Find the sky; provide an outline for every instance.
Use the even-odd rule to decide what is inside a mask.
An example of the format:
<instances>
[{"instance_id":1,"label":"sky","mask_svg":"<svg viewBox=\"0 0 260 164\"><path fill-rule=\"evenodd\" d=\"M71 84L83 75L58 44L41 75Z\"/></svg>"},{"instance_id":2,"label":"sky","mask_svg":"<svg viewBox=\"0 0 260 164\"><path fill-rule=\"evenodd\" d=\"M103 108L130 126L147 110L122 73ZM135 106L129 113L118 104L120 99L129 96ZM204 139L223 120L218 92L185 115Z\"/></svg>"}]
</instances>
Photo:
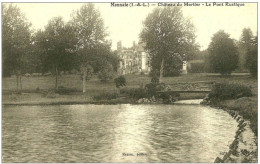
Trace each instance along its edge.
<instances>
[{"instance_id":1,"label":"sky","mask_svg":"<svg viewBox=\"0 0 260 164\"><path fill-rule=\"evenodd\" d=\"M191 19L195 27L196 42L201 46L201 50L206 49L208 46L214 33L220 30L224 30L225 32L229 33L231 38L239 40L243 28L251 28L255 36L257 32L257 3L244 3L244 6L224 6L213 6L212 2L210 6L206 6L206 3L201 3L200 6L183 6L182 8L184 17ZM156 7L149 6L151 7L112 7L110 3L96 3L95 5L99 10L109 33L108 39L112 40L112 49L116 49L116 43L121 40L124 47L131 47L134 41L138 42L139 33L141 32L143 25L142 23L150 12ZM44 29L50 19L57 16L62 16L66 22L71 19L71 14L82 6L82 3L17 3L17 5L25 15L27 19L31 22L34 29ZM154 3L157 8L158 3Z\"/></svg>"}]
</instances>

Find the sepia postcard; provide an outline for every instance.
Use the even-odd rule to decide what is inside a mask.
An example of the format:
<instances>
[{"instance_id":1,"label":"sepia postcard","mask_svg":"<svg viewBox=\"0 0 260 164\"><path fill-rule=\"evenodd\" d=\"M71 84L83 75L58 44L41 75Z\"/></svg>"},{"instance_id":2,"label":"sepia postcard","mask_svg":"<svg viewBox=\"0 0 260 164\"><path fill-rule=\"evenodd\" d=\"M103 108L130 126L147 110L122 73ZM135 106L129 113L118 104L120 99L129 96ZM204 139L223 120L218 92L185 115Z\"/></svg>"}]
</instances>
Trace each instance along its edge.
<instances>
[{"instance_id":1,"label":"sepia postcard","mask_svg":"<svg viewBox=\"0 0 260 164\"><path fill-rule=\"evenodd\" d=\"M258 2L109 2L36 2L1 2L1 25L2 93L1 158L3 163L258 163Z\"/></svg>"}]
</instances>

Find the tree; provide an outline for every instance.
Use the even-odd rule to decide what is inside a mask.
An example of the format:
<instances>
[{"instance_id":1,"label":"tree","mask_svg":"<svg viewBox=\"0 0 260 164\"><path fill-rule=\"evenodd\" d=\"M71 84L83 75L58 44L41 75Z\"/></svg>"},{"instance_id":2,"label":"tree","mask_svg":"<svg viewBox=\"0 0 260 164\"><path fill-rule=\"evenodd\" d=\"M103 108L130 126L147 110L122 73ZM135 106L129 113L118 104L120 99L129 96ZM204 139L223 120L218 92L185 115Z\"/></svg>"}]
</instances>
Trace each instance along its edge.
<instances>
[{"instance_id":1,"label":"tree","mask_svg":"<svg viewBox=\"0 0 260 164\"><path fill-rule=\"evenodd\" d=\"M112 79L114 74L113 73L113 68L112 63L111 65L108 61L106 64L104 64L103 68L99 71L98 76L101 82L107 82L107 81Z\"/></svg>"},{"instance_id":2,"label":"tree","mask_svg":"<svg viewBox=\"0 0 260 164\"><path fill-rule=\"evenodd\" d=\"M160 81L164 75L175 75L180 73L177 71L181 69L182 61L190 54L188 54L193 47L195 42L194 29L193 24L189 20L184 18L182 12L181 8L177 7L166 7L164 8L157 8L153 10L153 12L148 15L144 22L144 26L140 36L141 40L147 45L145 47L149 54L151 61L151 65L154 72L160 72ZM174 65L171 63L174 63L175 67L171 67ZM167 71L165 73L164 69ZM175 64L178 63L177 66Z\"/></svg>"},{"instance_id":3,"label":"tree","mask_svg":"<svg viewBox=\"0 0 260 164\"><path fill-rule=\"evenodd\" d=\"M53 17L48 23L48 24L43 32L38 31L38 36L37 40L36 45L39 45L39 48L42 49L43 63L43 71L51 70L56 73L55 74L56 79L55 82L55 89L58 90L58 76L60 71L70 70L73 66L73 64L75 56L74 54L76 46L76 39L75 34L71 25L69 24L65 24L61 17Z\"/></svg>"},{"instance_id":4,"label":"tree","mask_svg":"<svg viewBox=\"0 0 260 164\"><path fill-rule=\"evenodd\" d=\"M117 88L123 87L126 86L126 81L125 77L121 75L121 76L118 77L114 79L114 82Z\"/></svg>"},{"instance_id":5,"label":"tree","mask_svg":"<svg viewBox=\"0 0 260 164\"><path fill-rule=\"evenodd\" d=\"M202 51L201 52L202 56L203 54L204 64L204 69L206 73L214 73L215 72L212 67L210 61L210 56L209 51L210 50L206 49Z\"/></svg>"},{"instance_id":6,"label":"tree","mask_svg":"<svg viewBox=\"0 0 260 164\"><path fill-rule=\"evenodd\" d=\"M247 67L250 71L250 72L253 76L257 76L258 59L258 37L256 36L252 41L251 45L250 45L246 55L246 69Z\"/></svg>"},{"instance_id":7,"label":"tree","mask_svg":"<svg viewBox=\"0 0 260 164\"><path fill-rule=\"evenodd\" d=\"M17 78L17 91L22 90L22 82L21 78L25 65L25 58L27 54L30 43L31 34L30 29L31 24L29 23L18 7L11 4L7 6L7 5L3 4L2 9L2 42L3 64L3 75L6 76L11 75L11 73L15 73L15 74Z\"/></svg>"},{"instance_id":8,"label":"tree","mask_svg":"<svg viewBox=\"0 0 260 164\"><path fill-rule=\"evenodd\" d=\"M82 55L86 54L85 55L84 58L87 62L93 69L94 73L98 73L103 67L107 62L113 65L113 71L116 71L119 59L118 54L117 56L116 52L111 51L111 43L106 41L105 41L102 43L97 44L90 49L82 49L84 50ZM82 61L80 61L79 65L81 65ZM81 59L81 58L82 57L78 58Z\"/></svg>"},{"instance_id":9,"label":"tree","mask_svg":"<svg viewBox=\"0 0 260 164\"><path fill-rule=\"evenodd\" d=\"M247 55L250 50L251 46L253 43L254 37L252 32L250 28L244 28L241 35L238 45L239 49L239 67L242 71L246 66L247 68L246 64L246 61Z\"/></svg>"},{"instance_id":10,"label":"tree","mask_svg":"<svg viewBox=\"0 0 260 164\"><path fill-rule=\"evenodd\" d=\"M238 60L238 51L236 46L235 45L234 40L233 40L228 36L230 35L226 33L222 30L221 30L213 35L212 40L208 48L209 54L210 55L209 58L210 66L216 73L227 74L231 74L231 72L237 68Z\"/></svg>"},{"instance_id":11,"label":"tree","mask_svg":"<svg viewBox=\"0 0 260 164\"><path fill-rule=\"evenodd\" d=\"M85 77L85 80L81 79L84 81L90 80L91 76L92 76L94 71L93 72L93 68L89 65L85 66L82 66L80 69L81 76L82 78ZM86 83L83 83L83 88L86 88ZM83 76L84 73L86 73L86 76Z\"/></svg>"},{"instance_id":12,"label":"tree","mask_svg":"<svg viewBox=\"0 0 260 164\"><path fill-rule=\"evenodd\" d=\"M103 20L98 10L94 8L94 4L90 3L86 5L84 5L78 10L74 13L71 23L74 27L76 32L77 42L77 49L80 65L81 68L90 65L93 67L94 71L97 71L93 63L95 61L97 61L94 55L92 54L97 54L99 49L96 49L105 43L105 38L107 35ZM85 71L83 73L83 92L87 92L85 87L87 72ZM83 69L81 70L86 70L87 69Z\"/></svg>"},{"instance_id":13,"label":"tree","mask_svg":"<svg viewBox=\"0 0 260 164\"><path fill-rule=\"evenodd\" d=\"M44 73L48 71L49 69L46 65L46 64L47 48L45 44L46 40L45 32L41 30L36 31L38 32L33 33L32 38L32 44L29 55L28 56L31 61L27 65L29 68L27 72L31 73L35 72L39 72Z\"/></svg>"},{"instance_id":14,"label":"tree","mask_svg":"<svg viewBox=\"0 0 260 164\"><path fill-rule=\"evenodd\" d=\"M168 57L167 55L167 59L164 63L164 76L169 76L178 75L182 72L181 68L182 68L183 57L178 53L169 53Z\"/></svg>"}]
</instances>

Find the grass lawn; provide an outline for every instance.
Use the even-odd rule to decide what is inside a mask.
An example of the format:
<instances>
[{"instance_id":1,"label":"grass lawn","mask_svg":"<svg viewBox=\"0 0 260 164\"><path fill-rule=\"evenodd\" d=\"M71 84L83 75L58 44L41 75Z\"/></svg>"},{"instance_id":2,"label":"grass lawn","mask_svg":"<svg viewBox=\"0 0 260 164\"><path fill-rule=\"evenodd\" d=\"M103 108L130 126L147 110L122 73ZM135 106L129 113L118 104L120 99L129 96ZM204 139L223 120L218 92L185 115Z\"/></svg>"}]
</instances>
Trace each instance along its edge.
<instances>
[{"instance_id":1,"label":"grass lawn","mask_svg":"<svg viewBox=\"0 0 260 164\"><path fill-rule=\"evenodd\" d=\"M246 85L252 87L252 91L257 95L257 79L250 76L246 74L238 75L237 74L229 76L223 76L216 74L208 74L191 74L183 75L176 77L164 77L163 82L167 84L186 83L192 83L202 81L212 81L228 83L236 83ZM39 77L22 77L23 90L36 90L36 88L43 89L47 89L54 88L55 84L55 76L43 76ZM69 88L74 88L81 92L82 86L82 82L79 75L64 75L59 77L59 86L63 86ZM116 88L113 79L107 83L101 83L97 77L94 77L87 82L87 90L90 92L94 91L107 90L115 90ZM144 85L150 82L150 77L146 75L125 75L127 83L127 87L138 87L143 84ZM11 91L16 89L16 77L9 77L7 78L3 78L2 87L3 91Z\"/></svg>"},{"instance_id":2,"label":"grass lawn","mask_svg":"<svg viewBox=\"0 0 260 164\"><path fill-rule=\"evenodd\" d=\"M258 104L257 97L253 96L255 97L244 97L234 100L229 100L223 101L218 104L218 106L226 108L239 112L239 114L243 116L244 119L250 120L251 124L250 125L251 128L257 137L258 125Z\"/></svg>"},{"instance_id":3,"label":"grass lawn","mask_svg":"<svg viewBox=\"0 0 260 164\"><path fill-rule=\"evenodd\" d=\"M172 86L177 90L190 90L188 83L192 83L192 87L197 86L196 82L206 81L210 81L230 83L236 83L246 85L251 87L255 97L257 94L257 79L252 77L247 74L236 74L229 76L223 76L216 74L208 74L191 74L183 75L176 77L164 77L163 82ZM77 93L70 95L60 95L54 99L58 101L81 100L83 101L97 95L101 94L105 92L116 92L117 90L113 81L113 80L106 83L103 83L96 77L91 78L87 83L87 92L83 95L81 91L82 89L82 83L81 79L79 75L61 75L58 81L59 85L68 88L74 89ZM35 93L33 94L21 95L17 96L12 93L16 90L16 76L13 77L3 78L2 84L3 98L3 102L12 101L46 101L50 98L46 98ZM22 77L22 85L24 92L35 92L38 87L41 90L47 90L55 87L55 76L41 76L39 77ZM125 75L127 83L127 87L132 88L136 88L146 84L150 82L150 77L146 75ZM185 95L183 97L188 98L193 96ZM205 95L199 95L197 97L202 97Z\"/></svg>"}]
</instances>

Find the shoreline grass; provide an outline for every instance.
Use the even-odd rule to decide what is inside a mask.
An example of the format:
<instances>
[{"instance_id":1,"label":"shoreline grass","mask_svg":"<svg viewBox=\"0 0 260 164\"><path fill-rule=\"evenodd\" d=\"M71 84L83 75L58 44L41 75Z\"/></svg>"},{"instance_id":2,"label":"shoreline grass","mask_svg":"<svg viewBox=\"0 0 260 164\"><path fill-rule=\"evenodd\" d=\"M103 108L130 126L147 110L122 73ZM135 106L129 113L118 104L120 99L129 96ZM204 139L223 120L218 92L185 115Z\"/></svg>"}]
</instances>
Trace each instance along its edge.
<instances>
[{"instance_id":1,"label":"shoreline grass","mask_svg":"<svg viewBox=\"0 0 260 164\"><path fill-rule=\"evenodd\" d=\"M250 127L256 136L258 136L258 102L257 97L243 97L238 99L219 101L213 103L215 104L210 104L214 106L214 107L218 107L223 109L227 109L235 111L245 119L250 121Z\"/></svg>"},{"instance_id":2,"label":"shoreline grass","mask_svg":"<svg viewBox=\"0 0 260 164\"><path fill-rule=\"evenodd\" d=\"M67 88L73 91L73 92L66 94L60 94L51 98L47 98L43 92L47 92L54 87L55 78L51 76L29 77L22 77L23 85L23 94L16 94L16 81L15 77L3 78L2 83L2 104L19 104L19 102L24 104L37 103L37 102L42 104L44 102L49 103L53 103L80 102L78 103L87 102L93 102L92 97L103 94L107 92L117 92L119 91L112 80L107 83L103 83L95 76L87 82L86 87L87 85L86 93L81 93L82 87L82 82L79 75L64 75L59 78L59 86ZM180 90L189 90L192 88L201 87L205 84L199 85L200 81L208 82L212 81L226 83L233 83L242 84L250 87L253 93L253 97L257 97L257 78L254 78L247 74L236 74L229 76L223 76L216 74L209 74L205 73L199 74L194 73L192 74L183 75L175 77L164 77L163 80L164 83L170 85L173 89ZM150 83L151 78L146 75L135 75L131 74L129 75L125 75L127 88L138 88L147 84ZM180 100L191 99L198 99L203 98L206 94L194 93L190 94L182 93L180 99Z\"/></svg>"}]
</instances>

